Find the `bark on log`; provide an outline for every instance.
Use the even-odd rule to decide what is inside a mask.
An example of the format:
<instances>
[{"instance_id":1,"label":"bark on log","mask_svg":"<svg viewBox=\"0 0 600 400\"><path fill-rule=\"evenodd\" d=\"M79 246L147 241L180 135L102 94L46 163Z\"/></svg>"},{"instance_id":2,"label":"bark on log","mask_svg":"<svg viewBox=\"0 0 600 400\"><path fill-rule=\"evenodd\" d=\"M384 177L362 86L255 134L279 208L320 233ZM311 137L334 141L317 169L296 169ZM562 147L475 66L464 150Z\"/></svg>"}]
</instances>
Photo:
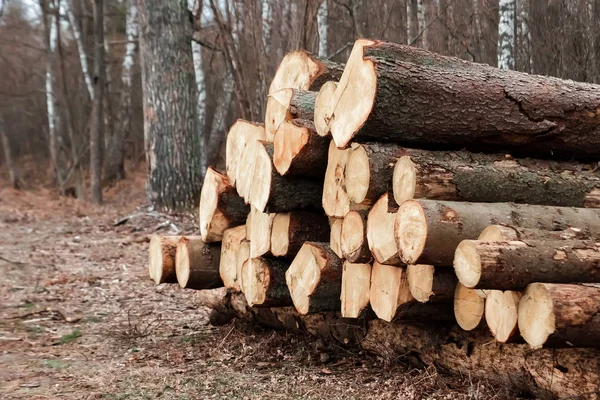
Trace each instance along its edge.
<instances>
[{"instance_id":1,"label":"bark on log","mask_svg":"<svg viewBox=\"0 0 600 400\"><path fill-rule=\"evenodd\" d=\"M456 274L460 282L467 287L477 289L522 290L528 285L535 282L564 283L580 282L585 283L591 283L600 282L600 244L593 241L568 240L552 241L541 240L531 241L485 242L474 240L465 240L457 246L454 264Z\"/></svg>"},{"instance_id":2,"label":"bark on log","mask_svg":"<svg viewBox=\"0 0 600 400\"><path fill-rule=\"evenodd\" d=\"M411 295L418 301L423 303L430 302L449 302L453 299L457 281L454 271L450 268L444 267L436 267L429 265L408 265L406 268L408 285Z\"/></svg>"},{"instance_id":3,"label":"bark on log","mask_svg":"<svg viewBox=\"0 0 600 400\"><path fill-rule=\"evenodd\" d=\"M515 291L509 291L491 290L486 294L485 305L485 319L490 331L499 343L505 343L518 336L519 332L517 324L518 320L518 306L522 293Z\"/></svg>"},{"instance_id":4,"label":"bark on log","mask_svg":"<svg viewBox=\"0 0 600 400\"><path fill-rule=\"evenodd\" d=\"M298 252L305 242L309 241L316 242L324 242L328 240L330 236L330 228L328 219L325 215L307 212L299 212L294 212L277 214L273 221L271 235L271 255L278 257L295 257Z\"/></svg>"},{"instance_id":5,"label":"bark on log","mask_svg":"<svg viewBox=\"0 0 600 400\"><path fill-rule=\"evenodd\" d=\"M351 211L347 213L343 220L341 234L341 246L343 258L352 263L371 263L373 256L369 248L367 237L367 221L368 211L364 210L358 211Z\"/></svg>"},{"instance_id":6,"label":"bark on log","mask_svg":"<svg viewBox=\"0 0 600 400\"><path fill-rule=\"evenodd\" d=\"M597 110L600 106L600 88L595 85L482 67L448 69L444 67L413 64L395 58L395 54L403 52L405 46L361 39L356 42L334 97L335 108L329 126L337 146L343 148L351 141L372 138L406 144L461 148L466 144L472 149L509 150L544 157L555 156L597 159L600 154L600 140Z\"/></svg>"},{"instance_id":7,"label":"bark on log","mask_svg":"<svg viewBox=\"0 0 600 400\"><path fill-rule=\"evenodd\" d=\"M237 194L228 177L219 173L212 168L208 168L201 191L199 211L200 230L203 241L210 242L221 241L223 233L226 229L244 224L246 220L249 208Z\"/></svg>"},{"instance_id":8,"label":"bark on log","mask_svg":"<svg viewBox=\"0 0 600 400\"><path fill-rule=\"evenodd\" d=\"M150 241L149 248L149 261L148 270L150 278L157 284L168 283L177 283L175 260L177 245L182 236L163 236L153 235Z\"/></svg>"},{"instance_id":9,"label":"bark on log","mask_svg":"<svg viewBox=\"0 0 600 400\"><path fill-rule=\"evenodd\" d=\"M454 313L456 321L461 328L466 331L471 331L478 327L483 319L485 307L485 298L481 296L473 289L467 288L459 282L456 286L454 294Z\"/></svg>"},{"instance_id":10,"label":"bark on log","mask_svg":"<svg viewBox=\"0 0 600 400\"><path fill-rule=\"evenodd\" d=\"M273 163L279 175L300 176L317 179L323 179L327 166L327 158L330 140L317 135L312 122L308 120L303 120L297 119L283 122L274 137L274 146Z\"/></svg>"},{"instance_id":11,"label":"bark on log","mask_svg":"<svg viewBox=\"0 0 600 400\"><path fill-rule=\"evenodd\" d=\"M487 202L510 202L547 205L600 208L600 178L592 165L531 159L514 159L502 154L481 154L458 151L454 152L405 149L396 153L399 157L393 172L393 187L395 200L399 204L408 199L419 198L460 201Z\"/></svg>"},{"instance_id":12,"label":"bark on log","mask_svg":"<svg viewBox=\"0 0 600 400\"><path fill-rule=\"evenodd\" d=\"M330 240L329 242L331 249L339 258L343 257L341 246L341 233L343 221L343 218L330 218Z\"/></svg>"},{"instance_id":13,"label":"bark on log","mask_svg":"<svg viewBox=\"0 0 600 400\"><path fill-rule=\"evenodd\" d=\"M271 238L273 223L276 214L265 213L259 211L254 207L251 208L250 229L250 235L252 239L250 241L250 258L260 257L267 254L270 254L271 246Z\"/></svg>"},{"instance_id":14,"label":"bark on log","mask_svg":"<svg viewBox=\"0 0 600 400\"><path fill-rule=\"evenodd\" d=\"M386 193L376 202L368 214L367 223L367 239L370 251L377 262L385 264L396 265L400 265L400 258L398 254L398 247L394 235L394 229L395 213L389 212L389 205L388 194Z\"/></svg>"},{"instance_id":15,"label":"bark on log","mask_svg":"<svg viewBox=\"0 0 600 400\"><path fill-rule=\"evenodd\" d=\"M222 241L220 261L219 271L224 287L233 289L239 291L241 290L240 281L238 274L237 260L241 244L245 239L246 235L246 225L241 225L237 227L228 229L224 231Z\"/></svg>"},{"instance_id":16,"label":"bark on log","mask_svg":"<svg viewBox=\"0 0 600 400\"><path fill-rule=\"evenodd\" d=\"M332 80L338 81L343 72L344 65L320 58L311 54L304 50L299 50L289 53L283 58L277 70L269 88L269 93L275 92L281 89L290 88L297 89L318 91L325 82Z\"/></svg>"},{"instance_id":17,"label":"bark on log","mask_svg":"<svg viewBox=\"0 0 600 400\"><path fill-rule=\"evenodd\" d=\"M311 313L325 311L338 311L341 304L340 300L342 276L342 261L331 249L327 243L306 242L297 254L286 273L286 282L296 309L302 316Z\"/></svg>"},{"instance_id":18,"label":"bark on log","mask_svg":"<svg viewBox=\"0 0 600 400\"><path fill-rule=\"evenodd\" d=\"M528 286L519 304L519 312L518 325L523 337L532 348L548 347L600 347L600 285L554 284L535 283Z\"/></svg>"},{"instance_id":19,"label":"bark on log","mask_svg":"<svg viewBox=\"0 0 600 400\"><path fill-rule=\"evenodd\" d=\"M577 228L568 228L564 230L552 231L524 228L506 225L490 225L483 230L477 240L490 242L494 241L498 242L503 241L512 241L543 240L563 240L586 239L590 239L590 237Z\"/></svg>"},{"instance_id":20,"label":"bark on log","mask_svg":"<svg viewBox=\"0 0 600 400\"><path fill-rule=\"evenodd\" d=\"M323 181L297 177L282 177L276 172L272 162L273 148L272 143L257 142L257 150L255 154L254 169L249 199L251 204L255 206L260 212L285 212L295 210L312 210L317 211L322 210L321 201L323 190Z\"/></svg>"},{"instance_id":21,"label":"bark on log","mask_svg":"<svg viewBox=\"0 0 600 400\"><path fill-rule=\"evenodd\" d=\"M590 209L499 203L471 203L425 200L407 200L401 205L396 215L395 226L395 234L402 261L408 264L427 264L437 266L452 265L455 249L461 241L467 239L476 239L489 224L505 224L527 228L533 228L543 230L562 230L572 227L580 229L585 235L592 235L600 233L600 215L597 210Z\"/></svg>"},{"instance_id":22,"label":"bark on log","mask_svg":"<svg viewBox=\"0 0 600 400\"><path fill-rule=\"evenodd\" d=\"M328 126L331 114L335 105L332 100L337 88L337 82L329 81L324 84L319 91L315 101L314 116L315 129L320 136L330 136L330 132Z\"/></svg>"},{"instance_id":23,"label":"bark on log","mask_svg":"<svg viewBox=\"0 0 600 400\"><path fill-rule=\"evenodd\" d=\"M369 303L371 268L371 264L361 264L345 261L343 265L341 295L341 316L345 318L358 318L365 315L366 310Z\"/></svg>"},{"instance_id":24,"label":"bark on log","mask_svg":"<svg viewBox=\"0 0 600 400\"><path fill-rule=\"evenodd\" d=\"M242 290L250 307L287 307L293 305L289 290L286 284L285 273L289 267L289 263L282 259L261 257L248 259L242 267Z\"/></svg>"},{"instance_id":25,"label":"bark on log","mask_svg":"<svg viewBox=\"0 0 600 400\"><path fill-rule=\"evenodd\" d=\"M219 273L221 249L221 243L204 243L200 236L183 236L177 244L176 255L176 277L180 287L199 290L216 288L224 286Z\"/></svg>"},{"instance_id":26,"label":"bark on log","mask_svg":"<svg viewBox=\"0 0 600 400\"><path fill-rule=\"evenodd\" d=\"M273 142L277 132L285 121L289 121L294 119L313 120L314 116L314 109L317 93L308 91L290 88L285 88L269 94L268 96L265 115L265 141Z\"/></svg>"},{"instance_id":27,"label":"bark on log","mask_svg":"<svg viewBox=\"0 0 600 400\"><path fill-rule=\"evenodd\" d=\"M232 185L236 186L237 174L239 168L238 164L244 149L249 142L256 140L265 140L265 134L264 127L259 124L243 120L237 120L230 129L227 136L226 145L226 155L225 159L226 165L226 172Z\"/></svg>"}]
</instances>

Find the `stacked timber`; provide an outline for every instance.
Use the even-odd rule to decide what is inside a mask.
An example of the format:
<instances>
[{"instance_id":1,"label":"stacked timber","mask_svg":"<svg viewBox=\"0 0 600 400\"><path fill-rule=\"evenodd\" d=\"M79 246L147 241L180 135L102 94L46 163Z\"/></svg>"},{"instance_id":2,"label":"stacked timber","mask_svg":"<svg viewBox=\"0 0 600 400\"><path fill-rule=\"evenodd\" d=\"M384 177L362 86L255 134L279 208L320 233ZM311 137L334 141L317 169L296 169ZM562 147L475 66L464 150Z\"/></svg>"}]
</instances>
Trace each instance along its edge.
<instances>
[{"instance_id":1,"label":"stacked timber","mask_svg":"<svg viewBox=\"0 0 600 400\"><path fill-rule=\"evenodd\" d=\"M600 155L600 86L506 71L397 44L358 39L345 66L321 59L301 50L285 55L270 86L264 123L239 120L231 127L226 142L226 171L208 168L199 204L199 236L154 237L150 243L149 274L156 284L178 282L182 288L201 290L202 303L225 315L251 318L265 326L300 331L384 353L413 354L421 362L480 377L509 381L538 395L576 396L595 389L588 384L599 379L600 313L600 176L594 163ZM564 368L554 368L552 359L558 353ZM596 370L584 370L596 361Z\"/></svg>"}]
</instances>

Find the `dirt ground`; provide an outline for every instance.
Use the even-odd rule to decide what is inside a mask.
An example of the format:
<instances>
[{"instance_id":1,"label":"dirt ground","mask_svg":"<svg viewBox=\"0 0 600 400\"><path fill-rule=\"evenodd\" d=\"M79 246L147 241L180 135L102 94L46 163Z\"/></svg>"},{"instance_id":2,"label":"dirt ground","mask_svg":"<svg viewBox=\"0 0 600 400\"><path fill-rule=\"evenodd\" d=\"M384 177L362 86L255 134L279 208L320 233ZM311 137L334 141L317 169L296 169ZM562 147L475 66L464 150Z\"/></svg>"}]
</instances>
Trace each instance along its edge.
<instances>
[{"instance_id":1,"label":"dirt ground","mask_svg":"<svg viewBox=\"0 0 600 400\"><path fill-rule=\"evenodd\" d=\"M106 205L98 207L69 198L62 198L52 191L40 188L18 191L7 188L6 181L0 183L0 399L361 399L468 399L513 398L506 389L470 379L444 376L433 370L415 370L399 361L383 360L352 348L330 347L329 360L323 363L312 339L247 326L235 321L219 328L208 324L207 310L197 306L194 291L181 290L173 285L154 286L147 276L147 241L150 234L182 231L188 234L196 233L194 215L167 215L151 212L145 207L144 176L139 173L106 192ZM116 226L115 222L129 215L129 219Z\"/></svg>"}]
</instances>

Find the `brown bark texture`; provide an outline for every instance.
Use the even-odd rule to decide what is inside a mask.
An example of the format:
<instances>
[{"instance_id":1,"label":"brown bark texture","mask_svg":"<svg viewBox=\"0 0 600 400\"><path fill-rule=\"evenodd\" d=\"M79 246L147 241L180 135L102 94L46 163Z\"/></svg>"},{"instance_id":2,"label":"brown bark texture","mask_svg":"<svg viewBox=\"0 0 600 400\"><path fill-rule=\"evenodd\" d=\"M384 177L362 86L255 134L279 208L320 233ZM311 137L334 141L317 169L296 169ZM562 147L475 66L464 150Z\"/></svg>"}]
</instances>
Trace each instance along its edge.
<instances>
[{"instance_id":1,"label":"brown bark texture","mask_svg":"<svg viewBox=\"0 0 600 400\"><path fill-rule=\"evenodd\" d=\"M204 243L199 236L181 237L181 239L177 245L176 260L177 280L182 288L197 289L195 290L217 288L223 286L223 282L220 276L219 272L221 252L221 243ZM186 271L181 271L183 266Z\"/></svg>"},{"instance_id":2,"label":"brown bark texture","mask_svg":"<svg viewBox=\"0 0 600 400\"><path fill-rule=\"evenodd\" d=\"M330 236L330 228L328 218L323 214L298 211L289 213L289 224L286 234L288 244L286 254L277 254L277 256L294 257L298 252L305 242L309 241L314 242L325 242L329 240ZM272 235L275 235L275 229L272 229ZM274 243L272 238L271 243Z\"/></svg>"}]
</instances>

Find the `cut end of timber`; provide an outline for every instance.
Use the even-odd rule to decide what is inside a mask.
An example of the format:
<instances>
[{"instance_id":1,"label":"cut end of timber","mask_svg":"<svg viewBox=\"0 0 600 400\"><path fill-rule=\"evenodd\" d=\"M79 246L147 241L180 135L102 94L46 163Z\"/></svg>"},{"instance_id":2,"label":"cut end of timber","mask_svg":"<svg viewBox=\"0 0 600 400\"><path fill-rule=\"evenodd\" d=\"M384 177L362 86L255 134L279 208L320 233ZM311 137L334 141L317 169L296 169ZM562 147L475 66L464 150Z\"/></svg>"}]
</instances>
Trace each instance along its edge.
<instances>
[{"instance_id":1,"label":"cut end of timber","mask_svg":"<svg viewBox=\"0 0 600 400\"><path fill-rule=\"evenodd\" d=\"M396 314L398 307L402 304L413 299L408 289L406 282L406 270L402 267L381 264L374 262L372 267L370 289L370 301L371 307L378 318L388 322L392 321Z\"/></svg>"},{"instance_id":2,"label":"cut end of timber","mask_svg":"<svg viewBox=\"0 0 600 400\"><path fill-rule=\"evenodd\" d=\"M343 265L341 299L341 314L343 318L358 318L369 303L371 268L371 264L357 264L346 261Z\"/></svg>"},{"instance_id":3,"label":"cut end of timber","mask_svg":"<svg viewBox=\"0 0 600 400\"><path fill-rule=\"evenodd\" d=\"M417 201L409 201L402 202L396 215L395 226L395 236L399 250L399 254L403 262L407 264L416 264L424 249L427 238L428 232L426 216L421 205Z\"/></svg>"},{"instance_id":4,"label":"cut end of timber","mask_svg":"<svg viewBox=\"0 0 600 400\"><path fill-rule=\"evenodd\" d=\"M250 240L243 240L240 244L240 249L236 256L235 264L236 276L236 282L237 290L242 291L243 284L242 269L243 265L250 259Z\"/></svg>"},{"instance_id":5,"label":"cut end of timber","mask_svg":"<svg viewBox=\"0 0 600 400\"><path fill-rule=\"evenodd\" d=\"M285 175L289 170L293 160L304 147L307 144L310 134L305 127L298 126L289 121L282 121L279 128L276 133L274 139L274 148L273 163L277 171L281 175Z\"/></svg>"},{"instance_id":6,"label":"cut end of timber","mask_svg":"<svg viewBox=\"0 0 600 400\"><path fill-rule=\"evenodd\" d=\"M250 257L252 258L259 257L267 253L271 250L271 237L273 221L276 214L272 214L260 212L254 207L252 207L251 212L252 213L250 230L252 239L250 242Z\"/></svg>"},{"instance_id":7,"label":"cut end of timber","mask_svg":"<svg viewBox=\"0 0 600 400\"><path fill-rule=\"evenodd\" d=\"M282 60L277 70L269 88L269 94L282 89L288 88L308 90L313 81L322 73L323 68L306 50L299 50L288 53Z\"/></svg>"},{"instance_id":8,"label":"cut end of timber","mask_svg":"<svg viewBox=\"0 0 600 400\"><path fill-rule=\"evenodd\" d=\"M289 110L290 103L294 92L292 88L285 88L269 94L268 96L265 115L265 136L266 140L272 142L282 123L291 118Z\"/></svg>"},{"instance_id":9,"label":"cut end of timber","mask_svg":"<svg viewBox=\"0 0 600 400\"><path fill-rule=\"evenodd\" d=\"M181 238L181 236L165 236L153 235L150 241L149 248L149 275L156 284L169 283L173 283L177 282L175 264L177 244Z\"/></svg>"},{"instance_id":10,"label":"cut end of timber","mask_svg":"<svg viewBox=\"0 0 600 400\"><path fill-rule=\"evenodd\" d=\"M239 168L238 164L244 148L250 140L265 140L265 131L263 127L244 120L237 120L230 129L227 136L226 145L226 173L230 180L232 185L236 185L237 172Z\"/></svg>"},{"instance_id":11,"label":"cut end of timber","mask_svg":"<svg viewBox=\"0 0 600 400\"><path fill-rule=\"evenodd\" d=\"M264 211L270 196L273 164L271 158L262 142L257 142L254 160L254 171L252 175L249 200L252 205L262 212Z\"/></svg>"},{"instance_id":12,"label":"cut end of timber","mask_svg":"<svg viewBox=\"0 0 600 400\"><path fill-rule=\"evenodd\" d=\"M393 192L396 203L400 205L407 200L413 199L416 191L416 168L410 157L411 156L401 156L395 164L393 175Z\"/></svg>"},{"instance_id":13,"label":"cut end of timber","mask_svg":"<svg viewBox=\"0 0 600 400\"><path fill-rule=\"evenodd\" d=\"M369 158L363 146L358 144L353 145L346 167L346 191L350 200L355 203L361 203L364 201L368 191L370 180Z\"/></svg>"},{"instance_id":14,"label":"cut end of timber","mask_svg":"<svg viewBox=\"0 0 600 400\"><path fill-rule=\"evenodd\" d=\"M343 218L334 218L330 223L330 247L332 250L338 257L343 258L341 246L341 235L343 220Z\"/></svg>"},{"instance_id":15,"label":"cut end of timber","mask_svg":"<svg viewBox=\"0 0 600 400\"><path fill-rule=\"evenodd\" d=\"M338 85L337 82L331 81L327 81L321 88L318 93L315 101L314 122L316 131L319 135L324 137L330 134L329 126L328 125L331 118L332 112L335 105L334 100L335 93Z\"/></svg>"},{"instance_id":16,"label":"cut end of timber","mask_svg":"<svg viewBox=\"0 0 600 400\"><path fill-rule=\"evenodd\" d=\"M481 259L474 241L472 240L463 240L458 246L455 252L454 261L454 268L458 279L466 288L473 288L478 284L481 277Z\"/></svg>"},{"instance_id":17,"label":"cut end of timber","mask_svg":"<svg viewBox=\"0 0 600 400\"><path fill-rule=\"evenodd\" d=\"M270 284L270 272L268 266L259 258L251 258L244 263L241 270L242 278L242 290L249 306L260 305L264 303L266 299L266 294Z\"/></svg>"},{"instance_id":18,"label":"cut end of timber","mask_svg":"<svg viewBox=\"0 0 600 400\"><path fill-rule=\"evenodd\" d=\"M276 214L274 218L273 218L271 234L271 251L272 255L278 257L287 255L289 246L290 213L282 213L280 214Z\"/></svg>"},{"instance_id":19,"label":"cut end of timber","mask_svg":"<svg viewBox=\"0 0 600 400\"><path fill-rule=\"evenodd\" d=\"M228 222L226 218L218 209L219 196L226 186L230 185L230 181L226 176L221 174L209 167L206 173L200 196L199 214L200 230L202 240L206 242L221 241L224 230L228 228Z\"/></svg>"},{"instance_id":20,"label":"cut end of timber","mask_svg":"<svg viewBox=\"0 0 600 400\"><path fill-rule=\"evenodd\" d=\"M512 238L507 238L505 235L505 229L511 229L498 225L490 225L484 229L481 233L478 238L479 241L494 242L504 241L509 240L515 240Z\"/></svg>"},{"instance_id":21,"label":"cut end of timber","mask_svg":"<svg viewBox=\"0 0 600 400\"><path fill-rule=\"evenodd\" d=\"M310 309L310 297L315 290L321 279L321 272L326 262L314 248L311 243L306 242L301 248L286 272L286 283L290 292L296 310L302 315L308 314Z\"/></svg>"},{"instance_id":22,"label":"cut end of timber","mask_svg":"<svg viewBox=\"0 0 600 400\"><path fill-rule=\"evenodd\" d=\"M343 220L341 234L341 247L344 258L351 260L356 253L360 251L366 239L364 232L363 220L359 212L351 211L345 215Z\"/></svg>"},{"instance_id":23,"label":"cut end of timber","mask_svg":"<svg viewBox=\"0 0 600 400\"><path fill-rule=\"evenodd\" d=\"M370 249L376 261L380 263L398 264L399 262L397 242L394 238L394 229L395 213L388 213L388 194L384 194L373 206L368 215L367 224L367 238Z\"/></svg>"},{"instance_id":24,"label":"cut end of timber","mask_svg":"<svg viewBox=\"0 0 600 400\"><path fill-rule=\"evenodd\" d=\"M151 279L158 285L160 281L160 276L157 277L157 274L162 274L162 265L163 259L162 253L161 238L157 235L153 235L150 241L149 248L149 257L148 272Z\"/></svg>"},{"instance_id":25,"label":"cut end of timber","mask_svg":"<svg viewBox=\"0 0 600 400\"><path fill-rule=\"evenodd\" d=\"M256 154L259 148L259 141L255 139L249 141L244 147L241 153L240 158L237 164L237 172L236 189L239 196L243 198L246 204L250 203L250 199L252 184L252 180L254 175Z\"/></svg>"},{"instance_id":26,"label":"cut end of timber","mask_svg":"<svg viewBox=\"0 0 600 400\"><path fill-rule=\"evenodd\" d=\"M454 294L454 312L457 323L464 330L469 331L475 329L480 323L484 315L485 299L479 296L479 295L475 290L467 288L460 283L458 283Z\"/></svg>"},{"instance_id":27,"label":"cut end of timber","mask_svg":"<svg viewBox=\"0 0 600 400\"><path fill-rule=\"evenodd\" d=\"M333 101L334 107L328 125L336 145L340 148L345 148L355 134L363 125L371 113L374 103L377 90L377 77L374 64L363 57L363 48L372 45L374 41L359 38L355 43L335 93Z\"/></svg>"},{"instance_id":28,"label":"cut end of timber","mask_svg":"<svg viewBox=\"0 0 600 400\"><path fill-rule=\"evenodd\" d=\"M240 252L241 244L246 236L246 225L243 225L228 229L224 232L222 241L219 271L221 279L225 287L240 291L241 287L239 283L237 264L237 259Z\"/></svg>"},{"instance_id":29,"label":"cut end of timber","mask_svg":"<svg viewBox=\"0 0 600 400\"><path fill-rule=\"evenodd\" d=\"M513 291L489 290L486 296L485 307L485 320L491 332L498 342L505 343L518 332L517 326L518 320L518 306L521 293Z\"/></svg>"},{"instance_id":30,"label":"cut end of timber","mask_svg":"<svg viewBox=\"0 0 600 400\"><path fill-rule=\"evenodd\" d=\"M338 149L333 141L331 141L328 153L328 161L324 181L322 204L323 208L328 216L342 218L350 211L350 201L346 191L346 183L345 172L350 150L342 150Z\"/></svg>"},{"instance_id":31,"label":"cut end of timber","mask_svg":"<svg viewBox=\"0 0 600 400\"><path fill-rule=\"evenodd\" d=\"M177 245L176 258L176 274L178 283L181 288L186 288L187 286L190 274L190 266L189 262L190 258L188 247L189 240L184 237L180 241Z\"/></svg>"},{"instance_id":32,"label":"cut end of timber","mask_svg":"<svg viewBox=\"0 0 600 400\"><path fill-rule=\"evenodd\" d=\"M538 348L542 347L549 337L556 329L553 302L545 284L541 283L533 283L528 286L519 303L518 312L518 325L521 335L532 348Z\"/></svg>"},{"instance_id":33,"label":"cut end of timber","mask_svg":"<svg viewBox=\"0 0 600 400\"><path fill-rule=\"evenodd\" d=\"M407 276L409 288L412 296L418 301L423 303L428 302L433 293L434 273L434 266L430 265L411 265L407 266Z\"/></svg>"}]
</instances>

